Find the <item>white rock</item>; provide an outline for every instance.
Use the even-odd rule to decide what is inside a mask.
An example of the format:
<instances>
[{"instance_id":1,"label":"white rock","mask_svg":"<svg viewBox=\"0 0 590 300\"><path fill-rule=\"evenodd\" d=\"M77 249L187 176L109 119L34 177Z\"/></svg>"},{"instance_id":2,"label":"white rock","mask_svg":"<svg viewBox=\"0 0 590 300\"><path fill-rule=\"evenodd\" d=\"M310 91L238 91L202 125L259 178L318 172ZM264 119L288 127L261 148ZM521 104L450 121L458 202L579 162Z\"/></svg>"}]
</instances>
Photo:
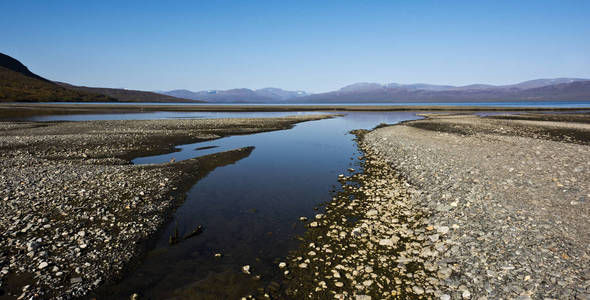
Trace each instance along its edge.
<instances>
[{"instance_id":1,"label":"white rock","mask_svg":"<svg viewBox=\"0 0 590 300\"><path fill-rule=\"evenodd\" d=\"M447 226L440 226L437 228L437 232L441 234L445 234L449 232L449 227Z\"/></svg>"},{"instance_id":2,"label":"white rock","mask_svg":"<svg viewBox=\"0 0 590 300\"><path fill-rule=\"evenodd\" d=\"M38 269L43 269L47 267L48 265L48 263L46 262L42 262L38 265Z\"/></svg>"},{"instance_id":3,"label":"white rock","mask_svg":"<svg viewBox=\"0 0 590 300\"><path fill-rule=\"evenodd\" d=\"M365 214L368 216L373 216L378 214L378 211L373 209L374 210L370 210Z\"/></svg>"},{"instance_id":4,"label":"white rock","mask_svg":"<svg viewBox=\"0 0 590 300\"><path fill-rule=\"evenodd\" d=\"M413 285L412 290L415 294L420 295L424 293L424 289L420 287L416 286L414 286Z\"/></svg>"},{"instance_id":5,"label":"white rock","mask_svg":"<svg viewBox=\"0 0 590 300\"><path fill-rule=\"evenodd\" d=\"M248 265L246 265L242 267L242 272L246 274L251 274L250 271L250 266Z\"/></svg>"}]
</instances>

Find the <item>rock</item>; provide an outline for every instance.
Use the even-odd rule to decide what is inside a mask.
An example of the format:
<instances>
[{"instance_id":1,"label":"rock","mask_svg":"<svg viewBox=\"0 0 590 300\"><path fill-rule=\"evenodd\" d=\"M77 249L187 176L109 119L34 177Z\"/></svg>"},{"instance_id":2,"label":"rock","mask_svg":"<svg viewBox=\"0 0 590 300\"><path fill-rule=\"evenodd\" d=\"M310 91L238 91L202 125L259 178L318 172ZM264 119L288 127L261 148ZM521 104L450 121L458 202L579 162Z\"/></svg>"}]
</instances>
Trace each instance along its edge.
<instances>
[{"instance_id":1,"label":"rock","mask_svg":"<svg viewBox=\"0 0 590 300\"><path fill-rule=\"evenodd\" d=\"M437 232L441 234L445 234L449 232L449 227L447 226L440 226L437 228Z\"/></svg>"},{"instance_id":2,"label":"rock","mask_svg":"<svg viewBox=\"0 0 590 300\"><path fill-rule=\"evenodd\" d=\"M250 269L251 269L250 265L246 265L242 267L242 272L245 274L251 275L249 274L251 274Z\"/></svg>"},{"instance_id":3,"label":"rock","mask_svg":"<svg viewBox=\"0 0 590 300\"><path fill-rule=\"evenodd\" d=\"M437 277L440 279L448 279L451 275L452 271L450 268L442 267L441 269L440 267L437 273Z\"/></svg>"},{"instance_id":4,"label":"rock","mask_svg":"<svg viewBox=\"0 0 590 300\"><path fill-rule=\"evenodd\" d=\"M450 295L446 294L444 294L440 296L440 300L449 300L451 299Z\"/></svg>"},{"instance_id":5,"label":"rock","mask_svg":"<svg viewBox=\"0 0 590 300\"><path fill-rule=\"evenodd\" d=\"M309 227L314 228L318 227L318 222L314 221L315 222L311 222L309 225Z\"/></svg>"},{"instance_id":6,"label":"rock","mask_svg":"<svg viewBox=\"0 0 590 300\"><path fill-rule=\"evenodd\" d=\"M304 221L308 220L308 218L304 216L303 216L299 218L300 221Z\"/></svg>"},{"instance_id":7,"label":"rock","mask_svg":"<svg viewBox=\"0 0 590 300\"><path fill-rule=\"evenodd\" d=\"M395 237L393 237L389 239L382 239L379 241L379 245L384 246L392 247L394 245L399 241L399 238Z\"/></svg>"},{"instance_id":8,"label":"rock","mask_svg":"<svg viewBox=\"0 0 590 300\"><path fill-rule=\"evenodd\" d=\"M471 297L471 295L470 291L466 290L464 292L463 290L462 297L464 299L470 299Z\"/></svg>"},{"instance_id":9,"label":"rock","mask_svg":"<svg viewBox=\"0 0 590 300\"><path fill-rule=\"evenodd\" d=\"M38 249L40 245L40 243L36 241L31 241L26 244L27 248L27 251L34 251Z\"/></svg>"},{"instance_id":10,"label":"rock","mask_svg":"<svg viewBox=\"0 0 590 300\"><path fill-rule=\"evenodd\" d=\"M278 265L280 269L282 269L286 267L286 263L284 262L280 262Z\"/></svg>"},{"instance_id":11,"label":"rock","mask_svg":"<svg viewBox=\"0 0 590 300\"><path fill-rule=\"evenodd\" d=\"M70 279L70 283L73 284L81 283L83 281L81 277L75 277Z\"/></svg>"},{"instance_id":12,"label":"rock","mask_svg":"<svg viewBox=\"0 0 590 300\"><path fill-rule=\"evenodd\" d=\"M418 286L414 286L413 285L412 290L415 294L420 295L424 294L424 289Z\"/></svg>"},{"instance_id":13,"label":"rock","mask_svg":"<svg viewBox=\"0 0 590 300\"><path fill-rule=\"evenodd\" d=\"M47 262L42 262L38 265L38 269L42 269L41 270L45 268L49 265Z\"/></svg>"},{"instance_id":14,"label":"rock","mask_svg":"<svg viewBox=\"0 0 590 300\"><path fill-rule=\"evenodd\" d=\"M372 298L371 296L365 295L356 295L355 298L355 300L371 300Z\"/></svg>"},{"instance_id":15,"label":"rock","mask_svg":"<svg viewBox=\"0 0 590 300\"><path fill-rule=\"evenodd\" d=\"M378 213L378 211L373 209L371 210L370 210L365 214L369 217L372 216L376 216Z\"/></svg>"}]
</instances>

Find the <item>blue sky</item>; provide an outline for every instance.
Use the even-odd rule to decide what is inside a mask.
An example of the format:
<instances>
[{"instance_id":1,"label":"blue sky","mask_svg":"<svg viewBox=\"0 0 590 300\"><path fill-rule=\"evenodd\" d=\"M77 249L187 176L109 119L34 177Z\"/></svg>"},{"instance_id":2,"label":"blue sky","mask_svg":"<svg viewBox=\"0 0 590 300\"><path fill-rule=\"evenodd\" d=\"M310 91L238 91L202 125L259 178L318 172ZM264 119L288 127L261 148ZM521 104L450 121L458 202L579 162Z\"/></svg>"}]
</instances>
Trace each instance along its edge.
<instances>
[{"instance_id":1,"label":"blue sky","mask_svg":"<svg viewBox=\"0 0 590 300\"><path fill-rule=\"evenodd\" d=\"M504 84L538 78L561 77L590 77L590 1L299 1L0 1L2 35L0 39L0 51L20 60L34 72L51 79L81 85L151 90L166 90L184 88L194 90L210 89L279 87L287 89L317 92L333 90L354 82L463 84L478 83Z\"/></svg>"}]
</instances>

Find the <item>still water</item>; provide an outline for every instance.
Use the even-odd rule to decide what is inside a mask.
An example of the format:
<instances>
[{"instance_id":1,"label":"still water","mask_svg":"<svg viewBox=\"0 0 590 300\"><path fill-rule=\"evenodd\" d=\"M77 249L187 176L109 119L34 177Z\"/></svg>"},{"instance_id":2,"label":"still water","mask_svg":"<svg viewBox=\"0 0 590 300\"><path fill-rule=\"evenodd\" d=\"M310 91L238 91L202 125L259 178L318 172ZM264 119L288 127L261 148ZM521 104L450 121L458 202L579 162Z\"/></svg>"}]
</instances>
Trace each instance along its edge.
<instances>
[{"instance_id":1,"label":"still water","mask_svg":"<svg viewBox=\"0 0 590 300\"><path fill-rule=\"evenodd\" d=\"M180 151L169 154L135 159L134 163L139 164L168 162L173 158L177 161L215 152L250 146L256 147L250 155L234 164L217 168L191 188L183 205L176 210L173 220L160 236L155 247L137 269L116 286L108 288L108 295L117 298L128 298L131 293L139 291L143 295L152 299L167 298L182 294L197 298L215 295L219 298L227 298L248 290L252 285L245 275L240 274L242 265L251 265L254 273L262 276L262 282L280 279L277 262L298 245L295 236L304 232L304 228L298 217L305 216L312 218L319 211L313 210L331 199L331 191L338 189L337 175L346 173L348 168L357 168L359 154L353 135L348 132L355 129L370 129L381 123L395 124L401 121L421 118L410 112L353 112L337 118L300 123L294 129L240 136L232 136L216 140L180 146ZM203 233L173 246L169 246L169 237L177 229L182 237L199 225L203 226ZM215 257L215 253L221 253L223 257Z\"/></svg>"},{"instance_id":2,"label":"still water","mask_svg":"<svg viewBox=\"0 0 590 300\"><path fill-rule=\"evenodd\" d=\"M232 106L236 105L253 106L334 106L424 106L483 106L514 107L543 107L566 108L586 108L590 107L590 99L585 101L569 101L565 100L559 101L511 101L491 102L487 101L475 102L387 102L374 102L348 103L344 102L338 103L290 103L286 102L282 103L221 103L211 102L199 103L181 102L177 103L127 102L95 102L91 103L85 102L51 102L43 104L77 104L81 105L94 104L123 105L141 105L148 106L163 105L186 106L208 106L212 105L219 106Z\"/></svg>"}]
</instances>

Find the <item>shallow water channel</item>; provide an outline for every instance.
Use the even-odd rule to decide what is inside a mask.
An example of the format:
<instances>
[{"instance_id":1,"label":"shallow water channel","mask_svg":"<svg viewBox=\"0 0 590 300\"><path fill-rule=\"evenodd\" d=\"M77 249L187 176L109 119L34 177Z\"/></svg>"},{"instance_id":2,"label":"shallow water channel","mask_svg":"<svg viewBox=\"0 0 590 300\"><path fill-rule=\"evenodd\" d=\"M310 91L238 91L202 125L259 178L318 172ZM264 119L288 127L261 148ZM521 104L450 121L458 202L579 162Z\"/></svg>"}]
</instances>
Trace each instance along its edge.
<instances>
[{"instance_id":1,"label":"shallow water channel","mask_svg":"<svg viewBox=\"0 0 590 300\"><path fill-rule=\"evenodd\" d=\"M193 298L229 298L274 280L281 282L277 262L286 256L289 250L296 248L298 241L295 237L304 232L305 228L299 217L304 216L311 218L321 210L321 204L329 201L333 191L339 188L337 180L338 174L346 174L349 168L357 168L359 155L353 135L348 132L355 129L370 129L382 123L392 124L407 120L421 118L410 112L352 112L340 117L297 124L293 129L240 136L233 136L205 142L179 146L180 151L162 155L134 159L134 164L144 164L168 162L173 158L177 161L212 153L250 146L256 147L250 155L234 164L217 168L191 188L183 205L177 209L172 220L157 241L155 247L127 277L115 286L108 288L109 298L128 298L130 294L137 292L150 299L161 299L181 295ZM177 229L181 237L190 232L199 225L203 225L203 232L199 235L171 246L168 239ZM252 281L252 277L241 274L242 265L252 265L252 273L262 277L258 283ZM214 257L219 252L222 257Z\"/></svg>"}]
</instances>

